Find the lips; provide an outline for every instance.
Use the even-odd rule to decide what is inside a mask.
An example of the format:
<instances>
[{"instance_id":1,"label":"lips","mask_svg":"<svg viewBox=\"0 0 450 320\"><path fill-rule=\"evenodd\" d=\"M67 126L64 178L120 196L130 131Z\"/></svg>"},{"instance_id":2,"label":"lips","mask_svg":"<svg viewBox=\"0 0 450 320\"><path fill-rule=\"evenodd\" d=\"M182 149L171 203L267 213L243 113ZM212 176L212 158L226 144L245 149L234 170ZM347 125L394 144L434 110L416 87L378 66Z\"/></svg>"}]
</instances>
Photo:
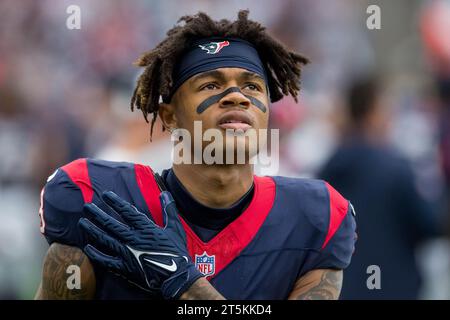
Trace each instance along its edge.
<instances>
[{"instance_id":1,"label":"lips","mask_svg":"<svg viewBox=\"0 0 450 320\"><path fill-rule=\"evenodd\" d=\"M245 131L252 127L253 122L251 117L247 113L243 111L231 111L227 112L220 117L218 121L218 126L223 129L241 130Z\"/></svg>"}]
</instances>

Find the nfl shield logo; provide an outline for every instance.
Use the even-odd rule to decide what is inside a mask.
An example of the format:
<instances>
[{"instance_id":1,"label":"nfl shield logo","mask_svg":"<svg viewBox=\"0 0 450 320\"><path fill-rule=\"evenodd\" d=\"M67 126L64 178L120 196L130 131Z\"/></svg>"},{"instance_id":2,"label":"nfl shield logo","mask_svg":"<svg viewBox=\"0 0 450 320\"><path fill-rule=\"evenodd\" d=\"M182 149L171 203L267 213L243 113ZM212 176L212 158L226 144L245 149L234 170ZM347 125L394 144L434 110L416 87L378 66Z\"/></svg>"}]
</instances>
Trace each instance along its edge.
<instances>
[{"instance_id":1,"label":"nfl shield logo","mask_svg":"<svg viewBox=\"0 0 450 320\"><path fill-rule=\"evenodd\" d=\"M205 250L205 252L201 255L195 255L195 265L198 270L204 275L206 276L210 276L214 274L215 270L215 255L208 255Z\"/></svg>"}]
</instances>

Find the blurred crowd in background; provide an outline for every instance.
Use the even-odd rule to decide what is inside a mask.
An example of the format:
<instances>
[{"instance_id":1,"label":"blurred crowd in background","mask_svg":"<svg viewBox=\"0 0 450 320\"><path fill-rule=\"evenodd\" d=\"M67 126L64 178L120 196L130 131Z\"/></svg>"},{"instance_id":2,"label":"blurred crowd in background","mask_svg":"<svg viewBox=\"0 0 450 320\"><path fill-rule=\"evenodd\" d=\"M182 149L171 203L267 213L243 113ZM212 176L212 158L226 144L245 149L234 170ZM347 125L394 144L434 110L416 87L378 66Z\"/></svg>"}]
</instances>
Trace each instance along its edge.
<instances>
[{"instance_id":1,"label":"blurred crowd in background","mask_svg":"<svg viewBox=\"0 0 450 320\"><path fill-rule=\"evenodd\" d=\"M170 167L171 140L158 122L150 144L150 128L139 111L130 112L129 102L135 82L141 70L131 64L141 53L154 47L181 16L203 11L215 18L235 19L238 9L250 9L250 19L259 21L282 42L310 58L312 63L304 68L301 97L297 103L289 97L271 106L271 127L280 129L280 170L275 174L326 179L351 201L356 210L359 238L353 261L344 278L343 298L367 298L450 299L450 246L449 242L450 154L450 0L421 1L415 0L380 1L335 0L242 0L236 1L202 0L165 1L123 0L24 1L0 0L0 299L31 299L39 283L42 263L48 245L39 232L39 195L47 177L58 167L82 156L149 164L157 171ZM369 30L366 25L367 8L372 3L381 8L381 30ZM76 3L81 9L81 30L68 30L66 7ZM367 290L368 265L379 265L381 272L381 290Z\"/></svg>"}]
</instances>

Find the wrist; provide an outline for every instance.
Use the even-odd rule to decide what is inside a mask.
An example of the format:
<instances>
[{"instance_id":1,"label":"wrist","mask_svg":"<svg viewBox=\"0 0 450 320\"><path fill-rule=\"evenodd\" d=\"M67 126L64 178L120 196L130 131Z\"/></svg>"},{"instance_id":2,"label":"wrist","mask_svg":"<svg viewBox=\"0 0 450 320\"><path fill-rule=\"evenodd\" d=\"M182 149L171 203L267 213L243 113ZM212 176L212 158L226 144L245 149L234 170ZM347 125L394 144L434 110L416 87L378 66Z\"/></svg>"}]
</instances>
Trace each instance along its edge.
<instances>
[{"instance_id":1,"label":"wrist","mask_svg":"<svg viewBox=\"0 0 450 320\"><path fill-rule=\"evenodd\" d=\"M179 299L181 295L187 291L192 286L194 282L203 277L203 274L199 272L197 268L191 263L185 270L174 275L164 281L161 288L162 294L165 299Z\"/></svg>"}]
</instances>

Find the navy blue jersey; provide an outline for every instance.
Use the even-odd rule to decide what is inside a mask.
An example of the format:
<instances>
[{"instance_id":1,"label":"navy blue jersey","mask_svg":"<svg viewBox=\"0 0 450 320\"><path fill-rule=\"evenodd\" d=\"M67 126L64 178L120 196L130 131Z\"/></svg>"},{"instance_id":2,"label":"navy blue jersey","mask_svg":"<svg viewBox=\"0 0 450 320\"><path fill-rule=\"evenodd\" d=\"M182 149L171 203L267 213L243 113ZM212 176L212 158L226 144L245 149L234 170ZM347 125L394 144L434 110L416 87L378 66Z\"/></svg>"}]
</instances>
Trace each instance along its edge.
<instances>
[{"instance_id":1,"label":"navy blue jersey","mask_svg":"<svg viewBox=\"0 0 450 320\"><path fill-rule=\"evenodd\" d=\"M180 215L187 237L188 250L197 267L220 293L229 299L286 299L292 290L297 279L309 271L316 269L344 269L349 265L356 240L355 221L350 203L328 184L321 180L278 177L255 177L253 197L250 203L242 213L208 242L203 242ZM79 219L84 216L83 205L92 202L119 220L123 220L101 201L102 191L111 190L151 217L157 224L162 225L162 214L159 199L160 191L150 167L138 164L87 159L79 159L60 168L50 177L41 194L41 230L50 244L54 242L83 248L89 241L77 225ZM94 265L96 277L96 299L138 299L155 298L116 275Z\"/></svg>"}]
</instances>

